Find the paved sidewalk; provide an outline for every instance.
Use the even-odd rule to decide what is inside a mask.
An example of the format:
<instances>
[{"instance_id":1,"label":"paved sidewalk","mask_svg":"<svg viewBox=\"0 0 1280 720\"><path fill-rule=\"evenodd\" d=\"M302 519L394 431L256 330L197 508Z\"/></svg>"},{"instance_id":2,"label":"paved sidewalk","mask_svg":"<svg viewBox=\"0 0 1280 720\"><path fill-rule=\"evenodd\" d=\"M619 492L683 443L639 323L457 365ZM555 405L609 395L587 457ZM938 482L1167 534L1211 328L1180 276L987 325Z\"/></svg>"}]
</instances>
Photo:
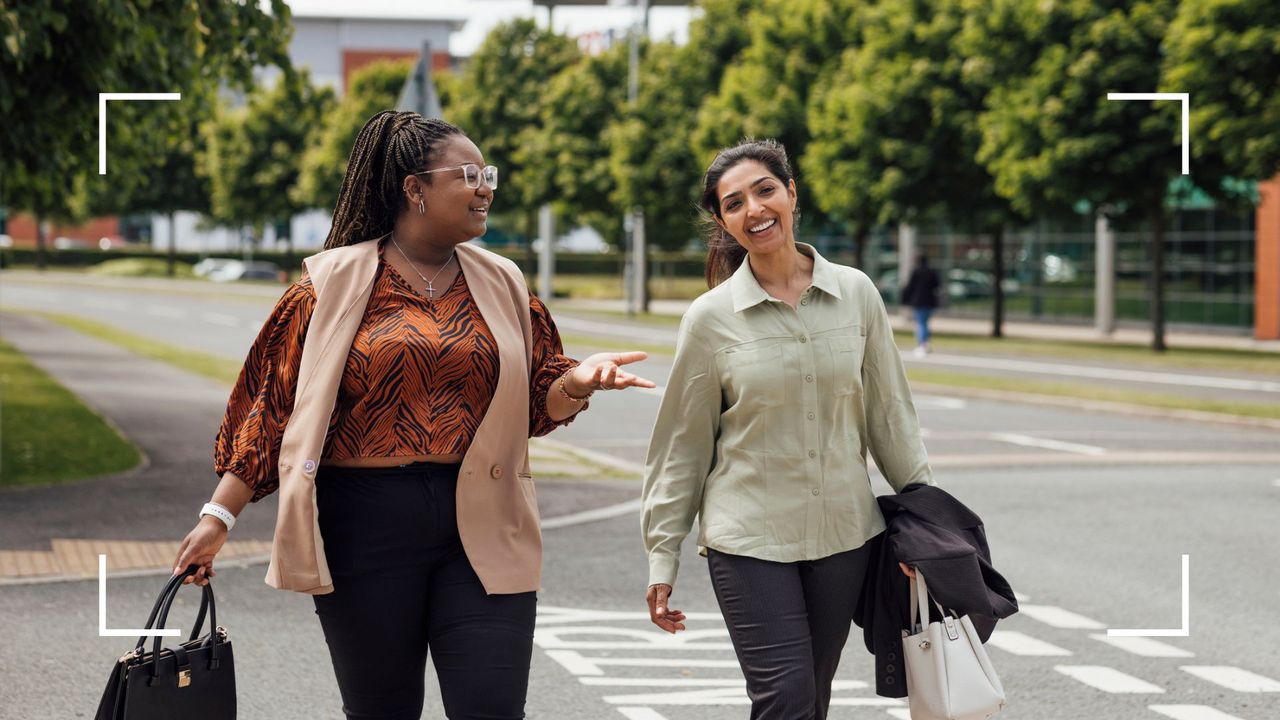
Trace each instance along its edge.
<instances>
[{"instance_id":1,"label":"paved sidewalk","mask_svg":"<svg viewBox=\"0 0 1280 720\"><path fill-rule=\"evenodd\" d=\"M1011 338L1053 340L1075 342L1113 342L1119 344L1150 345L1152 335L1149 328L1125 325L1106 337L1101 335L1090 325L1044 322L1006 321L1003 325L1004 336ZM1166 330L1166 343L1171 347L1238 349L1280 353L1280 340L1257 341L1251 337L1218 332ZM989 336L991 328L990 319L950 317L943 312L931 320L931 329L934 333ZM555 300L552 310L621 313L626 310L621 300ZM683 300L655 300L650 303L651 313L658 315L682 316L691 302ZM914 322L899 312L891 311L890 315L896 328L906 331L914 330ZM645 326L645 322L618 318L618 322Z\"/></svg>"}]
</instances>

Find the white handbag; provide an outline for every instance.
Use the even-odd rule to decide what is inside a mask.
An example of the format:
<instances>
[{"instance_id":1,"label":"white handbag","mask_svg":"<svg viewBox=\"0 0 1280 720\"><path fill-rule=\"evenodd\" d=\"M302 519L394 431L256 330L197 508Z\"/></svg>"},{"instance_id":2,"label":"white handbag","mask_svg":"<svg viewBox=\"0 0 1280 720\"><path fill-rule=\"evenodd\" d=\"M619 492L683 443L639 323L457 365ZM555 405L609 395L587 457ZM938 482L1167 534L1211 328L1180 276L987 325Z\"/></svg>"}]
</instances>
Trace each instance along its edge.
<instances>
[{"instance_id":1,"label":"white handbag","mask_svg":"<svg viewBox=\"0 0 1280 720\"><path fill-rule=\"evenodd\" d=\"M982 720L990 717L1005 707L1006 699L1002 685L968 616L956 618L935 602L944 621L928 623L922 630L921 623L929 620L928 603L930 599L924 577L919 568L914 568L916 577L911 579L910 616L912 634L903 630L903 646L906 669L909 707L912 720Z\"/></svg>"}]
</instances>

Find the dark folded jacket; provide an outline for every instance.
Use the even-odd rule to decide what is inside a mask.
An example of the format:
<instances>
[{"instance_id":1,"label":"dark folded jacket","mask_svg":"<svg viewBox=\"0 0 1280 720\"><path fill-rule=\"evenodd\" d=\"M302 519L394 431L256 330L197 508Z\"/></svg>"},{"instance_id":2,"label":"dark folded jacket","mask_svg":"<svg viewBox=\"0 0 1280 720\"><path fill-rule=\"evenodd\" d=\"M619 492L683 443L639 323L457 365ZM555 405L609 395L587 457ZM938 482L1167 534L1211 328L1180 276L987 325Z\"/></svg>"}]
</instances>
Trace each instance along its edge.
<instances>
[{"instance_id":1,"label":"dark folded jacket","mask_svg":"<svg viewBox=\"0 0 1280 720\"><path fill-rule=\"evenodd\" d=\"M899 562L920 568L926 578L931 596L946 609L969 616L984 643L989 639L997 620L1012 616L1018 609L1014 593L1008 582L993 568L981 519L947 492L935 486L911 484L899 494L876 498L886 522L886 530L871 540L871 558L854 621L863 628L865 645L876 657L876 694L896 698L907 696L905 667L902 655L902 631L909 627L909 582L898 566ZM936 609L931 608L932 619L939 620Z\"/></svg>"}]
</instances>

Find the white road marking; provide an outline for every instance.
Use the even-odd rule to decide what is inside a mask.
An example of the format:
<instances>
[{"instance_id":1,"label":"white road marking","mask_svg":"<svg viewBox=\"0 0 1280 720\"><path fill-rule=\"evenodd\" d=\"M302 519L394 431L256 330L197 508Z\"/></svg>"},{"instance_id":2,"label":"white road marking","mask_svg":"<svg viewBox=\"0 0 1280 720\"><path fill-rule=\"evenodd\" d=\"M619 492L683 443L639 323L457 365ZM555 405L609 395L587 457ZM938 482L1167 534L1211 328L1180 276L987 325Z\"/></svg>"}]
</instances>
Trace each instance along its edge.
<instances>
[{"instance_id":1,"label":"white road marking","mask_svg":"<svg viewBox=\"0 0 1280 720\"><path fill-rule=\"evenodd\" d=\"M241 323L240 319L235 316L217 313L206 312L201 315L202 320L209 323L229 327L239 327Z\"/></svg>"},{"instance_id":2,"label":"white road marking","mask_svg":"<svg viewBox=\"0 0 1280 720\"><path fill-rule=\"evenodd\" d=\"M727 636L727 630L721 629L697 630L687 630L677 635L670 635L655 628L650 630L611 626L572 626L559 625L536 627L534 642L544 650L560 649L581 650L679 650L683 651L718 650L733 650L732 643L719 641ZM595 640L567 639L571 636L593 636L607 639ZM621 641L617 638L631 638Z\"/></svg>"},{"instance_id":3,"label":"white road marking","mask_svg":"<svg viewBox=\"0 0 1280 720\"><path fill-rule=\"evenodd\" d=\"M1175 720L1242 720L1241 718L1226 713L1209 706L1199 705L1151 705L1147 708Z\"/></svg>"},{"instance_id":4,"label":"white road marking","mask_svg":"<svg viewBox=\"0 0 1280 720\"><path fill-rule=\"evenodd\" d=\"M129 309L128 304L121 300L116 299L94 298L83 298L83 305L97 309L121 310L125 310Z\"/></svg>"},{"instance_id":5,"label":"white road marking","mask_svg":"<svg viewBox=\"0 0 1280 720\"><path fill-rule=\"evenodd\" d=\"M1105 624L1054 606L1036 605L1021 605L1019 609L1020 613L1056 628L1069 629L1105 629Z\"/></svg>"},{"instance_id":6,"label":"white road marking","mask_svg":"<svg viewBox=\"0 0 1280 720\"><path fill-rule=\"evenodd\" d=\"M705 689L678 692L607 696L602 699L613 705L634 705L638 706L657 705L672 706L749 705L751 701L746 695L742 687L718 687ZM838 697L832 696L831 706L892 707L900 707L903 703L896 699L876 697ZM835 680L832 685L832 693L865 687L866 683L859 681Z\"/></svg>"},{"instance_id":7,"label":"white road marking","mask_svg":"<svg viewBox=\"0 0 1280 720\"><path fill-rule=\"evenodd\" d=\"M1068 656L1073 655L1070 651L1052 644L1015 631L1007 631L995 630L987 642L988 646L995 647L1015 655L1024 656Z\"/></svg>"},{"instance_id":8,"label":"white road marking","mask_svg":"<svg viewBox=\"0 0 1280 720\"><path fill-rule=\"evenodd\" d=\"M1091 638L1108 644L1130 653L1144 657L1171 657L1182 658L1195 657L1194 653L1162 642L1145 637L1110 636L1103 634L1090 634Z\"/></svg>"},{"instance_id":9,"label":"white road marking","mask_svg":"<svg viewBox=\"0 0 1280 720\"><path fill-rule=\"evenodd\" d=\"M1106 666L1055 666L1055 670L1061 673L1099 690L1110 693L1165 693L1164 689L1140 679Z\"/></svg>"},{"instance_id":10,"label":"white road marking","mask_svg":"<svg viewBox=\"0 0 1280 720\"><path fill-rule=\"evenodd\" d=\"M579 677L581 684L592 686L636 687L703 687L726 688L745 688L745 679L675 678L636 678L604 677Z\"/></svg>"},{"instance_id":11,"label":"white road marking","mask_svg":"<svg viewBox=\"0 0 1280 720\"><path fill-rule=\"evenodd\" d=\"M180 309L163 306L158 306L152 305L145 308L147 314L163 317L176 318L185 318L188 314Z\"/></svg>"},{"instance_id":12,"label":"white road marking","mask_svg":"<svg viewBox=\"0 0 1280 720\"><path fill-rule=\"evenodd\" d=\"M893 708L888 710L887 709L888 714L900 720L912 720L910 710L909 708Z\"/></svg>"},{"instance_id":13,"label":"white road marking","mask_svg":"<svg viewBox=\"0 0 1280 720\"><path fill-rule=\"evenodd\" d=\"M962 366L1001 370L1009 370L1054 375L1065 375L1074 377L1118 380L1142 383L1204 387L1259 392L1280 393L1280 382L1260 381L1213 376L1128 370L1082 365L934 354L917 361L933 364Z\"/></svg>"},{"instance_id":14,"label":"white road marking","mask_svg":"<svg viewBox=\"0 0 1280 720\"><path fill-rule=\"evenodd\" d=\"M646 611L614 611L544 606L539 605L538 609L537 622L539 626L575 622L587 622L603 620L628 620L648 622L650 617ZM719 613L711 612L686 612L686 617L691 620L704 621L713 621L722 624L722 617Z\"/></svg>"},{"instance_id":15,"label":"white road marking","mask_svg":"<svg viewBox=\"0 0 1280 720\"><path fill-rule=\"evenodd\" d=\"M553 529L582 524L632 514L638 514L642 507L642 502L639 498L613 505L550 518L543 520L541 526L544 530Z\"/></svg>"},{"instance_id":16,"label":"white road marking","mask_svg":"<svg viewBox=\"0 0 1280 720\"><path fill-rule=\"evenodd\" d=\"M654 710L650 708L640 707L619 707L618 709L621 714L629 720L667 720L667 718Z\"/></svg>"},{"instance_id":17,"label":"white road marking","mask_svg":"<svg viewBox=\"0 0 1280 720\"><path fill-rule=\"evenodd\" d=\"M913 403L918 407L928 407L951 410L961 410L966 408L968 404L966 400L954 398L930 395L913 395Z\"/></svg>"},{"instance_id":18,"label":"white road marking","mask_svg":"<svg viewBox=\"0 0 1280 720\"><path fill-rule=\"evenodd\" d=\"M1016 599L1019 603L1023 603L1031 601L1031 597L1021 592L1015 591L1014 594Z\"/></svg>"},{"instance_id":19,"label":"white road marking","mask_svg":"<svg viewBox=\"0 0 1280 720\"><path fill-rule=\"evenodd\" d=\"M1041 448L1094 456L1106 454L1107 450L1100 447L1054 440L1013 433L991 433L988 437L994 440L1022 446Z\"/></svg>"},{"instance_id":20,"label":"white road marking","mask_svg":"<svg viewBox=\"0 0 1280 720\"><path fill-rule=\"evenodd\" d=\"M572 650L545 650L546 654L575 676L605 676L604 666L649 667L672 668L682 669L697 668L739 669L738 660L718 660L681 658L675 659L663 658L607 657L589 657Z\"/></svg>"},{"instance_id":21,"label":"white road marking","mask_svg":"<svg viewBox=\"0 0 1280 720\"><path fill-rule=\"evenodd\" d=\"M1280 692L1280 682L1236 667L1228 666L1180 666L1181 670L1223 687L1240 692Z\"/></svg>"}]
</instances>

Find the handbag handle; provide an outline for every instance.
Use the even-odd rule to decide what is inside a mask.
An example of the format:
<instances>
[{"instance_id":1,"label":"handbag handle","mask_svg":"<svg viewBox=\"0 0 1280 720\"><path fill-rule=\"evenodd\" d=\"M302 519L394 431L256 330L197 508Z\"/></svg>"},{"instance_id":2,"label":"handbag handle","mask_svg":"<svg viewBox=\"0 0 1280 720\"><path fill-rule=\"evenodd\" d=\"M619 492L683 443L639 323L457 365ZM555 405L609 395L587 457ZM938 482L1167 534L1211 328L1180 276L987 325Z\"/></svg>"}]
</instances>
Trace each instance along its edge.
<instances>
[{"instance_id":1,"label":"handbag handle","mask_svg":"<svg viewBox=\"0 0 1280 720\"><path fill-rule=\"evenodd\" d=\"M914 632L917 625L922 628L928 625L927 618L927 611L928 603L931 598L928 592L927 585L923 574L918 567L912 567L915 574L910 580L911 589L910 594L910 610L909 621L911 625L911 631ZM942 616L946 617L946 610L934 599L934 604Z\"/></svg>"},{"instance_id":2,"label":"handbag handle","mask_svg":"<svg viewBox=\"0 0 1280 720\"><path fill-rule=\"evenodd\" d=\"M160 630L164 629L173 602L185 579L195 575L201 566L192 563L183 573L171 577L161 591L144 626L145 629ZM216 601L210 584L205 584L202 589L201 605L189 641L198 637L202 628L206 609L208 609L211 625L216 629ZM152 650L152 681L157 675L162 635L155 635ZM218 665L218 640L215 631L210 638L210 667L216 669ZM141 655L147 636L140 636L135 647L135 653Z\"/></svg>"}]
</instances>

